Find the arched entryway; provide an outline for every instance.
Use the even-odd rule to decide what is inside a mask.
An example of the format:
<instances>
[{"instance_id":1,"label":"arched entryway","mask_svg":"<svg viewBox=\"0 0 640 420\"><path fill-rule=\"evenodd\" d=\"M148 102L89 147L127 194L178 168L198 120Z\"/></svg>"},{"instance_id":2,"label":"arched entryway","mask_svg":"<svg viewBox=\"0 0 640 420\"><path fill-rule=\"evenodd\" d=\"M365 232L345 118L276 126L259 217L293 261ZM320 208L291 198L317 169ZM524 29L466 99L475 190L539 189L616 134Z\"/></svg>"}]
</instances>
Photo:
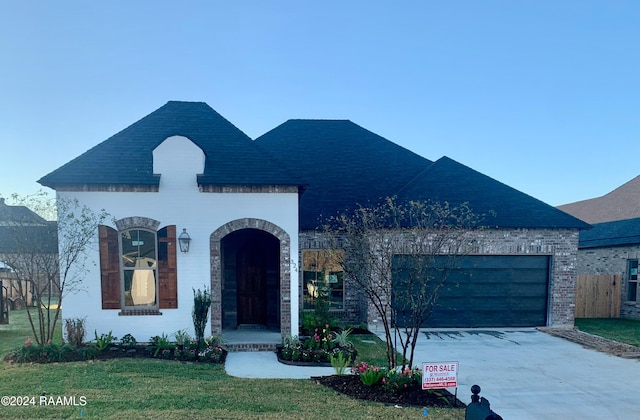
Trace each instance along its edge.
<instances>
[{"instance_id":1,"label":"arched entryway","mask_svg":"<svg viewBox=\"0 0 640 420\"><path fill-rule=\"evenodd\" d=\"M222 334L222 329L231 330L239 327L262 328L281 331L283 336L290 333L291 327L289 253L290 242L288 234L272 223L257 219L241 219L226 224L214 232L211 237L211 258L212 334Z\"/></svg>"},{"instance_id":2,"label":"arched entryway","mask_svg":"<svg viewBox=\"0 0 640 420\"><path fill-rule=\"evenodd\" d=\"M264 328L279 330L280 326L279 309L280 280L279 275L279 268L280 256L279 241L272 234L256 229L242 229L231 233L223 238L221 242L222 272L222 329L235 329L239 327L247 327Z\"/></svg>"}]
</instances>

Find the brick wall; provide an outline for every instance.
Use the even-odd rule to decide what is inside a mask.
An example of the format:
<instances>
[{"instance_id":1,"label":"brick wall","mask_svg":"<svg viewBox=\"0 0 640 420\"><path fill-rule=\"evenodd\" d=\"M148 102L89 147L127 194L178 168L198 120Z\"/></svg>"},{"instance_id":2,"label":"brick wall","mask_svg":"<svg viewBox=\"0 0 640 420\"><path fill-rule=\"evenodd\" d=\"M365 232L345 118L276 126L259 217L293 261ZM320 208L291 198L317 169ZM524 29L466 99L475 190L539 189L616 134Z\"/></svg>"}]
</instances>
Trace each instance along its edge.
<instances>
[{"instance_id":1,"label":"brick wall","mask_svg":"<svg viewBox=\"0 0 640 420\"><path fill-rule=\"evenodd\" d=\"M577 259L578 231L566 229L495 229L474 233L469 237L477 240L478 245L472 254L477 255L547 255L551 257L549 296L549 312L547 321L549 326L573 326L575 306L575 290L577 275ZM379 325L380 321L375 311L352 283L345 279L345 307L343 315L345 322L352 323L366 322L370 325ZM318 232L305 231L300 233L299 241L300 245L298 264L302 265L302 249L322 249L327 243ZM298 292L302 303L302 287L300 283Z\"/></svg>"},{"instance_id":2,"label":"brick wall","mask_svg":"<svg viewBox=\"0 0 640 420\"><path fill-rule=\"evenodd\" d=\"M628 286L627 279L627 261L630 259L640 259L640 245L634 246L627 246L603 248L592 248L580 249L578 252L578 274L619 274L623 280L621 291L621 317L640 320L640 302L630 302L626 301L627 291Z\"/></svg>"}]
</instances>

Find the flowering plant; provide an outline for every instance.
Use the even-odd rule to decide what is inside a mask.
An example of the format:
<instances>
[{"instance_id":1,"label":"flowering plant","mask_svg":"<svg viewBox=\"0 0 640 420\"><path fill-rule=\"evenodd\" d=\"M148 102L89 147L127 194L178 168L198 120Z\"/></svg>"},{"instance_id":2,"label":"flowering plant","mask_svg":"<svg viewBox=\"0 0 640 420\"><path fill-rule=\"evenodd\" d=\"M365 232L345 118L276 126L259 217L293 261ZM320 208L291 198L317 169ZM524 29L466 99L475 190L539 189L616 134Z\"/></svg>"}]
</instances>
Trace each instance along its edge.
<instances>
[{"instance_id":1,"label":"flowering plant","mask_svg":"<svg viewBox=\"0 0 640 420\"><path fill-rule=\"evenodd\" d=\"M352 374L359 376L362 383L369 386L373 386L379 382L385 377L386 371L385 369L373 365L369 365L365 362L361 362L357 364L352 368Z\"/></svg>"},{"instance_id":2,"label":"flowering plant","mask_svg":"<svg viewBox=\"0 0 640 420\"><path fill-rule=\"evenodd\" d=\"M342 345L336 339L336 333L330 330L328 323L322 328L314 328L314 334L302 342L298 337L286 337L283 341L282 346L278 353L280 358L284 360L293 361L327 363L340 352L343 358L350 363L355 359L356 351L352 343L344 339Z\"/></svg>"},{"instance_id":3,"label":"flowering plant","mask_svg":"<svg viewBox=\"0 0 640 420\"><path fill-rule=\"evenodd\" d=\"M419 384L422 380L422 374L419 368L412 369L408 367L403 370L390 370L382 380L382 384L385 389L396 392L400 392L408 388L415 383Z\"/></svg>"}]
</instances>

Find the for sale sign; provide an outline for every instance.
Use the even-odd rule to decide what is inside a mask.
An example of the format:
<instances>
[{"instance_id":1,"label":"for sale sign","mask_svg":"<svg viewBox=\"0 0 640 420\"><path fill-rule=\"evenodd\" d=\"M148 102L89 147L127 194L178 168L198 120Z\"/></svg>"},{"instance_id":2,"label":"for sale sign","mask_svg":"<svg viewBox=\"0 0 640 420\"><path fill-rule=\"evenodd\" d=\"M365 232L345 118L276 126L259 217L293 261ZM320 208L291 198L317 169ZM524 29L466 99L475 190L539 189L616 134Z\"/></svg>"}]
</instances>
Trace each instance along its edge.
<instances>
[{"instance_id":1,"label":"for sale sign","mask_svg":"<svg viewBox=\"0 0 640 420\"><path fill-rule=\"evenodd\" d=\"M457 387L458 362L423 362L422 367L422 389L433 389L452 388Z\"/></svg>"}]
</instances>

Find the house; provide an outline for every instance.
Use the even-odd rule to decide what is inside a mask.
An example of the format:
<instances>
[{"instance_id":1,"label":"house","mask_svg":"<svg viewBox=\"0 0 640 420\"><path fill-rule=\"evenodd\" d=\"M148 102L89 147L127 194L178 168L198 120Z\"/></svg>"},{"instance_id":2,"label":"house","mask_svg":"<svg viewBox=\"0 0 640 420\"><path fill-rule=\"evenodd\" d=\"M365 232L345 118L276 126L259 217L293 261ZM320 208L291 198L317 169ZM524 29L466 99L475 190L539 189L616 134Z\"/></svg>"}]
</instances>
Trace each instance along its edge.
<instances>
[{"instance_id":1,"label":"house","mask_svg":"<svg viewBox=\"0 0 640 420\"><path fill-rule=\"evenodd\" d=\"M88 331L112 331L117 337L129 333L143 340L150 335L190 328L193 290L211 287L212 304L210 329L214 335L241 328L265 328L297 335L300 313L313 307L314 285L320 280L330 287L330 306L335 315L349 323L376 322L375 315L351 280L322 257L323 238L318 228L322 218L388 197L440 200L455 204L467 202L475 211L492 214L482 235L482 247L460 268L454 293L444 299L432 318L436 326L498 326L573 325L578 233L589 225L540 201L445 157L432 162L347 120L290 120L253 140L204 103L172 101L39 180L42 185L55 189L58 197L73 198L93 209L107 209L114 221L99 228L88 258L95 262L86 275L85 291L65 298L64 318L86 318ZM191 237L188 252L179 251L179 235Z\"/></svg>"},{"instance_id":2,"label":"house","mask_svg":"<svg viewBox=\"0 0 640 420\"><path fill-rule=\"evenodd\" d=\"M18 309L26 305L33 306L33 287L38 285L47 277L44 273L47 268L43 266L42 261L57 262L57 223L46 220L25 206L8 206L4 198L0 198L0 286L3 302L0 306L0 310ZM22 273L28 273L28 280L24 274L16 275L16 270L21 270Z\"/></svg>"},{"instance_id":3,"label":"house","mask_svg":"<svg viewBox=\"0 0 640 420\"><path fill-rule=\"evenodd\" d=\"M578 275L596 275L619 276L622 280L620 291L620 314L621 318L640 319L640 303L638 299L638 261L640 257L640 175L603 196L562 205L558 208L576 217L593 224L593 229L582 231L579 236Z\"/></svg>"},{"instance_id":4,"label":"house","mask_svg":"<svg viewBox=\"0 0 640 420\"><path fill-rule=\"evenodd\" d=\"M578 265L578 274L616 275L623 280L620 289L621 294L620 317L640 320L640 307L638 283L638 263L640 259L640 218L623 220L594 224L593 229L582 231L579 238Z\"/></svg>"},{"instance_id":5,"label":"house","mask_svg":"<svg viewBox=\"0 0 640 420\"><path fill-rule=\"evenodd\" d=\"M640 217L640 176L638 176L603 196L562 205L558 206L559 209L591 224L636 218Z\"/></svg>"}]
</instances>

